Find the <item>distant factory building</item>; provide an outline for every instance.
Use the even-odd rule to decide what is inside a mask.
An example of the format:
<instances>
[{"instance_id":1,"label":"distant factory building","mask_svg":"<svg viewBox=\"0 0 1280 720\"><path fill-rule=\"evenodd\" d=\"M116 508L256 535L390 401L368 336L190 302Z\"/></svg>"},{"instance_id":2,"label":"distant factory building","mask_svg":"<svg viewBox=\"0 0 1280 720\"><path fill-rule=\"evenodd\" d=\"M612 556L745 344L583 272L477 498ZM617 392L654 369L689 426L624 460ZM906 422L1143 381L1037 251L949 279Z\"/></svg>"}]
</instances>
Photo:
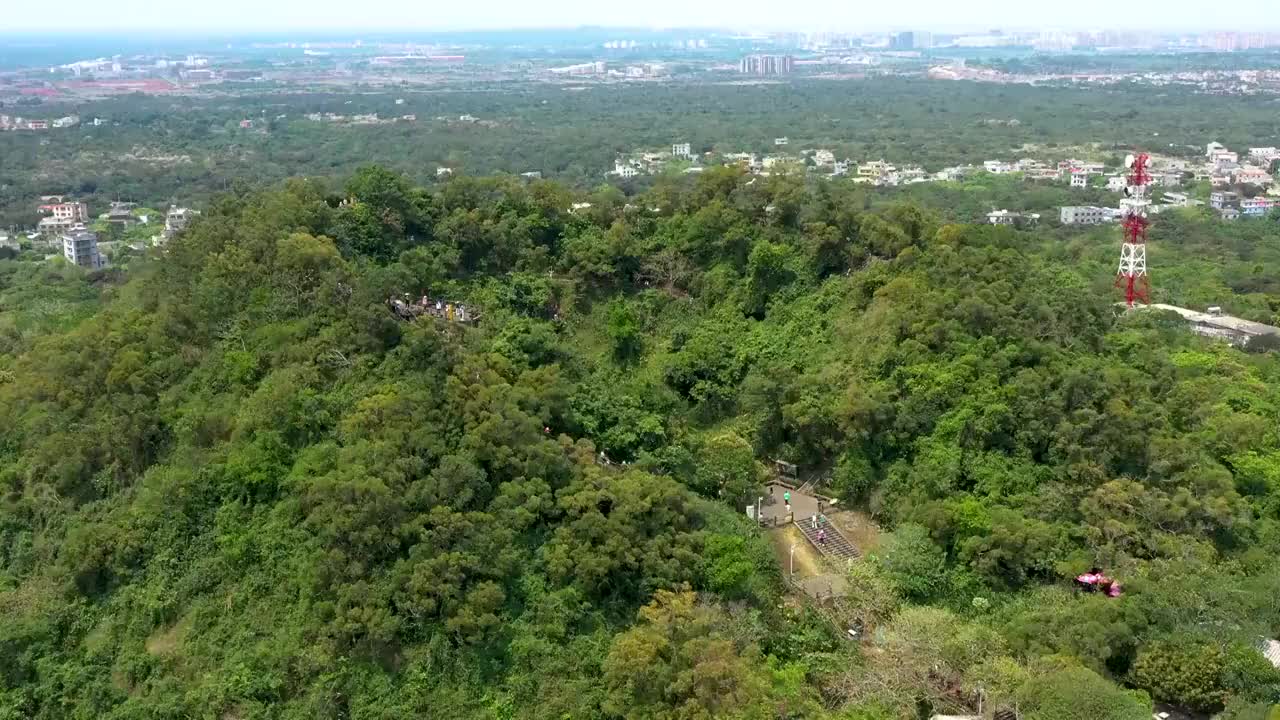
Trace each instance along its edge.
<instances>
[{"instance_id":1,"label":"distant factory building","mask_svg":"<svg viewBox=\"0 0 1280 720\"><path fill-rule=\"evenodd\" d=\"M600 61L579 64L555 68L549 70L552 74L574 76L604 75L607 70L606 62Z\"/></svg>"}]
</instances>

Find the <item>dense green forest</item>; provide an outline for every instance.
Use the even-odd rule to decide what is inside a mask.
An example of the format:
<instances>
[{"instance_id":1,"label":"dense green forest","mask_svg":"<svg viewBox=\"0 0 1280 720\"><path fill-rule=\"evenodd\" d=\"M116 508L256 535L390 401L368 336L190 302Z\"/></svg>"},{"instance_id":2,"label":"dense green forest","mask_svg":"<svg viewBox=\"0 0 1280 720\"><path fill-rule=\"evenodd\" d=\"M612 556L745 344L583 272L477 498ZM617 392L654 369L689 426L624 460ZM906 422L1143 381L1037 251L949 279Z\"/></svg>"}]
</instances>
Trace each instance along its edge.
<instances>
[{"instance_id":1,"label":"dense green forest","mask_svg":"<svg viewBox=\"0 0 1280 720\"><path fill-rule=\"evenodd\" d=\"M446 165L468 174L539 172L583 188L602 184L618 153L690 142L696 151L773 151L773 138L787 135L796 147L827 147L842 157L922 164L930 169L997 158L1070 156L1140 147L1153 151L1198 154L1211 139L1236 147L1257 146L1280 133L1273 100L1267 96L1219 97L1166 87L1057 88L875 77L862 80L798 80L784 84L743 85L698 83L580 86L476 83L475 89L389 92L382 88L320 93L256 93L214 98L133 96L78 105L61 104L21 109L32 116L78 113L87 123L51 133L0 133L0 226L35 223L35 198L41 194L71 193L89 200L96 211L111 200L124 199L163 209L170 203L198 206L237 183L270 184L295 175L318 176L340 183L362 163L376 162L403 172L420 184L435 180L435 168ZM414 114L417 121L373 126L330 125L304 119L311 112L376 113L385 118ZM256 121L252 130L238 127L244 118ZM474 116L481 122L458 122L462 115ZM645 189L645 179L628 190Z\"/></svg>"},{"instance_id":2,"label":"dense green forest","mask_svg":"<svg viewBox=\"0 0 1280 720\"><path fill-rule=\"evenodd\" d=\"M0 682L0 718L807 718L881 720L1014 707L1029 720L1149 720L1153 701L1241 720L1263 720L1280 697L1280 674L1256 648L1280 629L1280 356L1234 349L1189 334L1175 316L1118 312L1109 289L1114 237L957 224L911 204L876 206L857 190L783 177L753 180L730 169L662 180L638 199L606 187L585 198L556 183L461 177L424 189L395 173L370 166L337 187L309 179L222 196L166 250L109 274L0 261ZM774 456L831 472L829 491L874 515L887 531L881 547L849 569L858 642L788 593L767 543L741 514ZM1273 314L1280 290L1262 267L1276 251L1274 223L1241 224L1212 237L1202 217L1162 218L1150 255L1169 266L1160 292ZM398 293L451 298L481 308L480 326L397 319L385 302ZM1105 566L1126 588L1118 599L1073 591L1070 578L1094 565Z\"/></svg>"}]
</instances>

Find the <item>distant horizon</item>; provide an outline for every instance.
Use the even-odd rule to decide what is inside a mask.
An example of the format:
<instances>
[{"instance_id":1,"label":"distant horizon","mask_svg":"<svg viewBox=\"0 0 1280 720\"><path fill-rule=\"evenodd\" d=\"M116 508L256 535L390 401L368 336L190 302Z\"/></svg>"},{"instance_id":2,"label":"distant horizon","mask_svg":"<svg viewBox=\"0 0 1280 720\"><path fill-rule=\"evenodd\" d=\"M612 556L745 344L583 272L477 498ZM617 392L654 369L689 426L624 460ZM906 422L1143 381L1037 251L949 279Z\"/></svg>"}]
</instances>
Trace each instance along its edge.
<instances>
[{"instance_id":1,"label":"distant horizon","mask_svg":"<svg viewBox=\"0 0 1280 720\"><path fill-rule=\"evenodd\" d=\"M1081 26L1046 25L1042 26L993 26L987 25L930 27L926 25L847 28L755 25L751 26L707 25L670 26L627 24L541 25L430 27L359 27L289 26L246 28L228 27L144 27L133 29L115 28L106 30L91 28L0 28L0 39L28 38L113 37L154 38L164 36L176 36L184 39L206 37L253 37L290 35L307 36L290 39L304 42L311 38L362 40L370 37L383 40L399 36L540 33L635 32L659 34L665 33L760 34L820 34L867 35L903 32L924 32L949 35L985 36L997 32L1008 35L1042 32L1083 33L1124 32L1169 35L1199 35L1219 33L1264 34L1280 33L1280 23L1274 26L1241 28L1223 27L1177 27L1109 25Z\"/></svg>"},{"instance_id":2,"label":"distant horizon","mask_svg":"<svg viewBox=\"0 0 1280 720\"><path fill-rule=\"evenodd\" d=\"M906 6L864 0L796 0L783 4L765 0L653 0L641 5L606 5L590 0L544 0L538 3L516 0L492 0L469 3L416 3L411 0L363 0L356 14L345 4L324 0L227 0L214 4L169 5L156 0L117 0L108 4L86 0L63 0L55 12L33 3L18 3L5 11L6 28L0 34L146 32L195 34L360 33L469 33L588 29L615 30L741 30L745 31L870 33L912 30L972 34L998 28L1011 32L1050 30L1081 32L1099 30L1181 33L1210 32L1263 32L1280 30L1280 6L1250 9L1251 20L1247 28L1201 0L1130 0L1124 4L1105 0L1076 0L1068 6L1031 3L1020 0L915 0Z\"/></svg>"}]
</instances>

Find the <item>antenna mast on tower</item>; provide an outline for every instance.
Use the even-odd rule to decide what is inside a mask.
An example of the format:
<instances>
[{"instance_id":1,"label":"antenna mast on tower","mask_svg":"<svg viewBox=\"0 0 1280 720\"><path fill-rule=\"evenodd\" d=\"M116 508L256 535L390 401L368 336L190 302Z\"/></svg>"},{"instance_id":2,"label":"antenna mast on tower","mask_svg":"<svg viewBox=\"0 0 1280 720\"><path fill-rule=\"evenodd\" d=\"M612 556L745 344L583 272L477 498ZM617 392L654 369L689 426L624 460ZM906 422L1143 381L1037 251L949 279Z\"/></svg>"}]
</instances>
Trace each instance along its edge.
<instances>
[{"instance_id":1,"label":"antenna mast on tower","mask_svg":"<svg viewBox=\"0 0 1280 720\"><path fill-rule=\"evenodd\" d=\"M1146 237L1150 222L1147 217L1149 202L1145 197L1146 187L1152 181L1147 169L1149 156L1144 153L1135 156L1131 155L1126 158L1126 166L1130 171L1125 193L1127 197L1120 202L1123 214L1122 225L1124 235L1120 263L1115 285L1124 289L1126 302L1129 307L1134 306L1135 301L1145 304L1149 303L1150 285L1147 273L1146 256Z\"/></svg>"}]
</instances>

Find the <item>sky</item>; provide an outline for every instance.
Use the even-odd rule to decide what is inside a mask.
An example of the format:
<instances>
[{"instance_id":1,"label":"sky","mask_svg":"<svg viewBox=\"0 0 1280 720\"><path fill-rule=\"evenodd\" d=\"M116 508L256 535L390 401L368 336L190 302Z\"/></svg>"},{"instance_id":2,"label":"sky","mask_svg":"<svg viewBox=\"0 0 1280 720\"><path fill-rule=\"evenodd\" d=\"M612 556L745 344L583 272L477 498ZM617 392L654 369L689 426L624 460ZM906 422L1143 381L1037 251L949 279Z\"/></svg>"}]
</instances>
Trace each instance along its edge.
<instances>
[{"instance_id":1,"label":"sky","mask_svg":"<svg viewBox=\"0 0 1280 720\"><path fill-rule=\"evenodd\" d=\"M1280 0L1263 0L1224 14L1218 4L1201 0L906 0L648 0L642 2L609 0L221 0L206 2L175 2L167 0L59 0L56 11L41 3L18 0L0 0L0 31L106 31L181 30L196 32L307 30L449 30L600 26L671 28L706 27L795 30L871 31L891 29L958 30L1054 28L1068 30L1137 28L1164 30L1231 30L1280 29Z\"/></svg>"}]
</instances>

